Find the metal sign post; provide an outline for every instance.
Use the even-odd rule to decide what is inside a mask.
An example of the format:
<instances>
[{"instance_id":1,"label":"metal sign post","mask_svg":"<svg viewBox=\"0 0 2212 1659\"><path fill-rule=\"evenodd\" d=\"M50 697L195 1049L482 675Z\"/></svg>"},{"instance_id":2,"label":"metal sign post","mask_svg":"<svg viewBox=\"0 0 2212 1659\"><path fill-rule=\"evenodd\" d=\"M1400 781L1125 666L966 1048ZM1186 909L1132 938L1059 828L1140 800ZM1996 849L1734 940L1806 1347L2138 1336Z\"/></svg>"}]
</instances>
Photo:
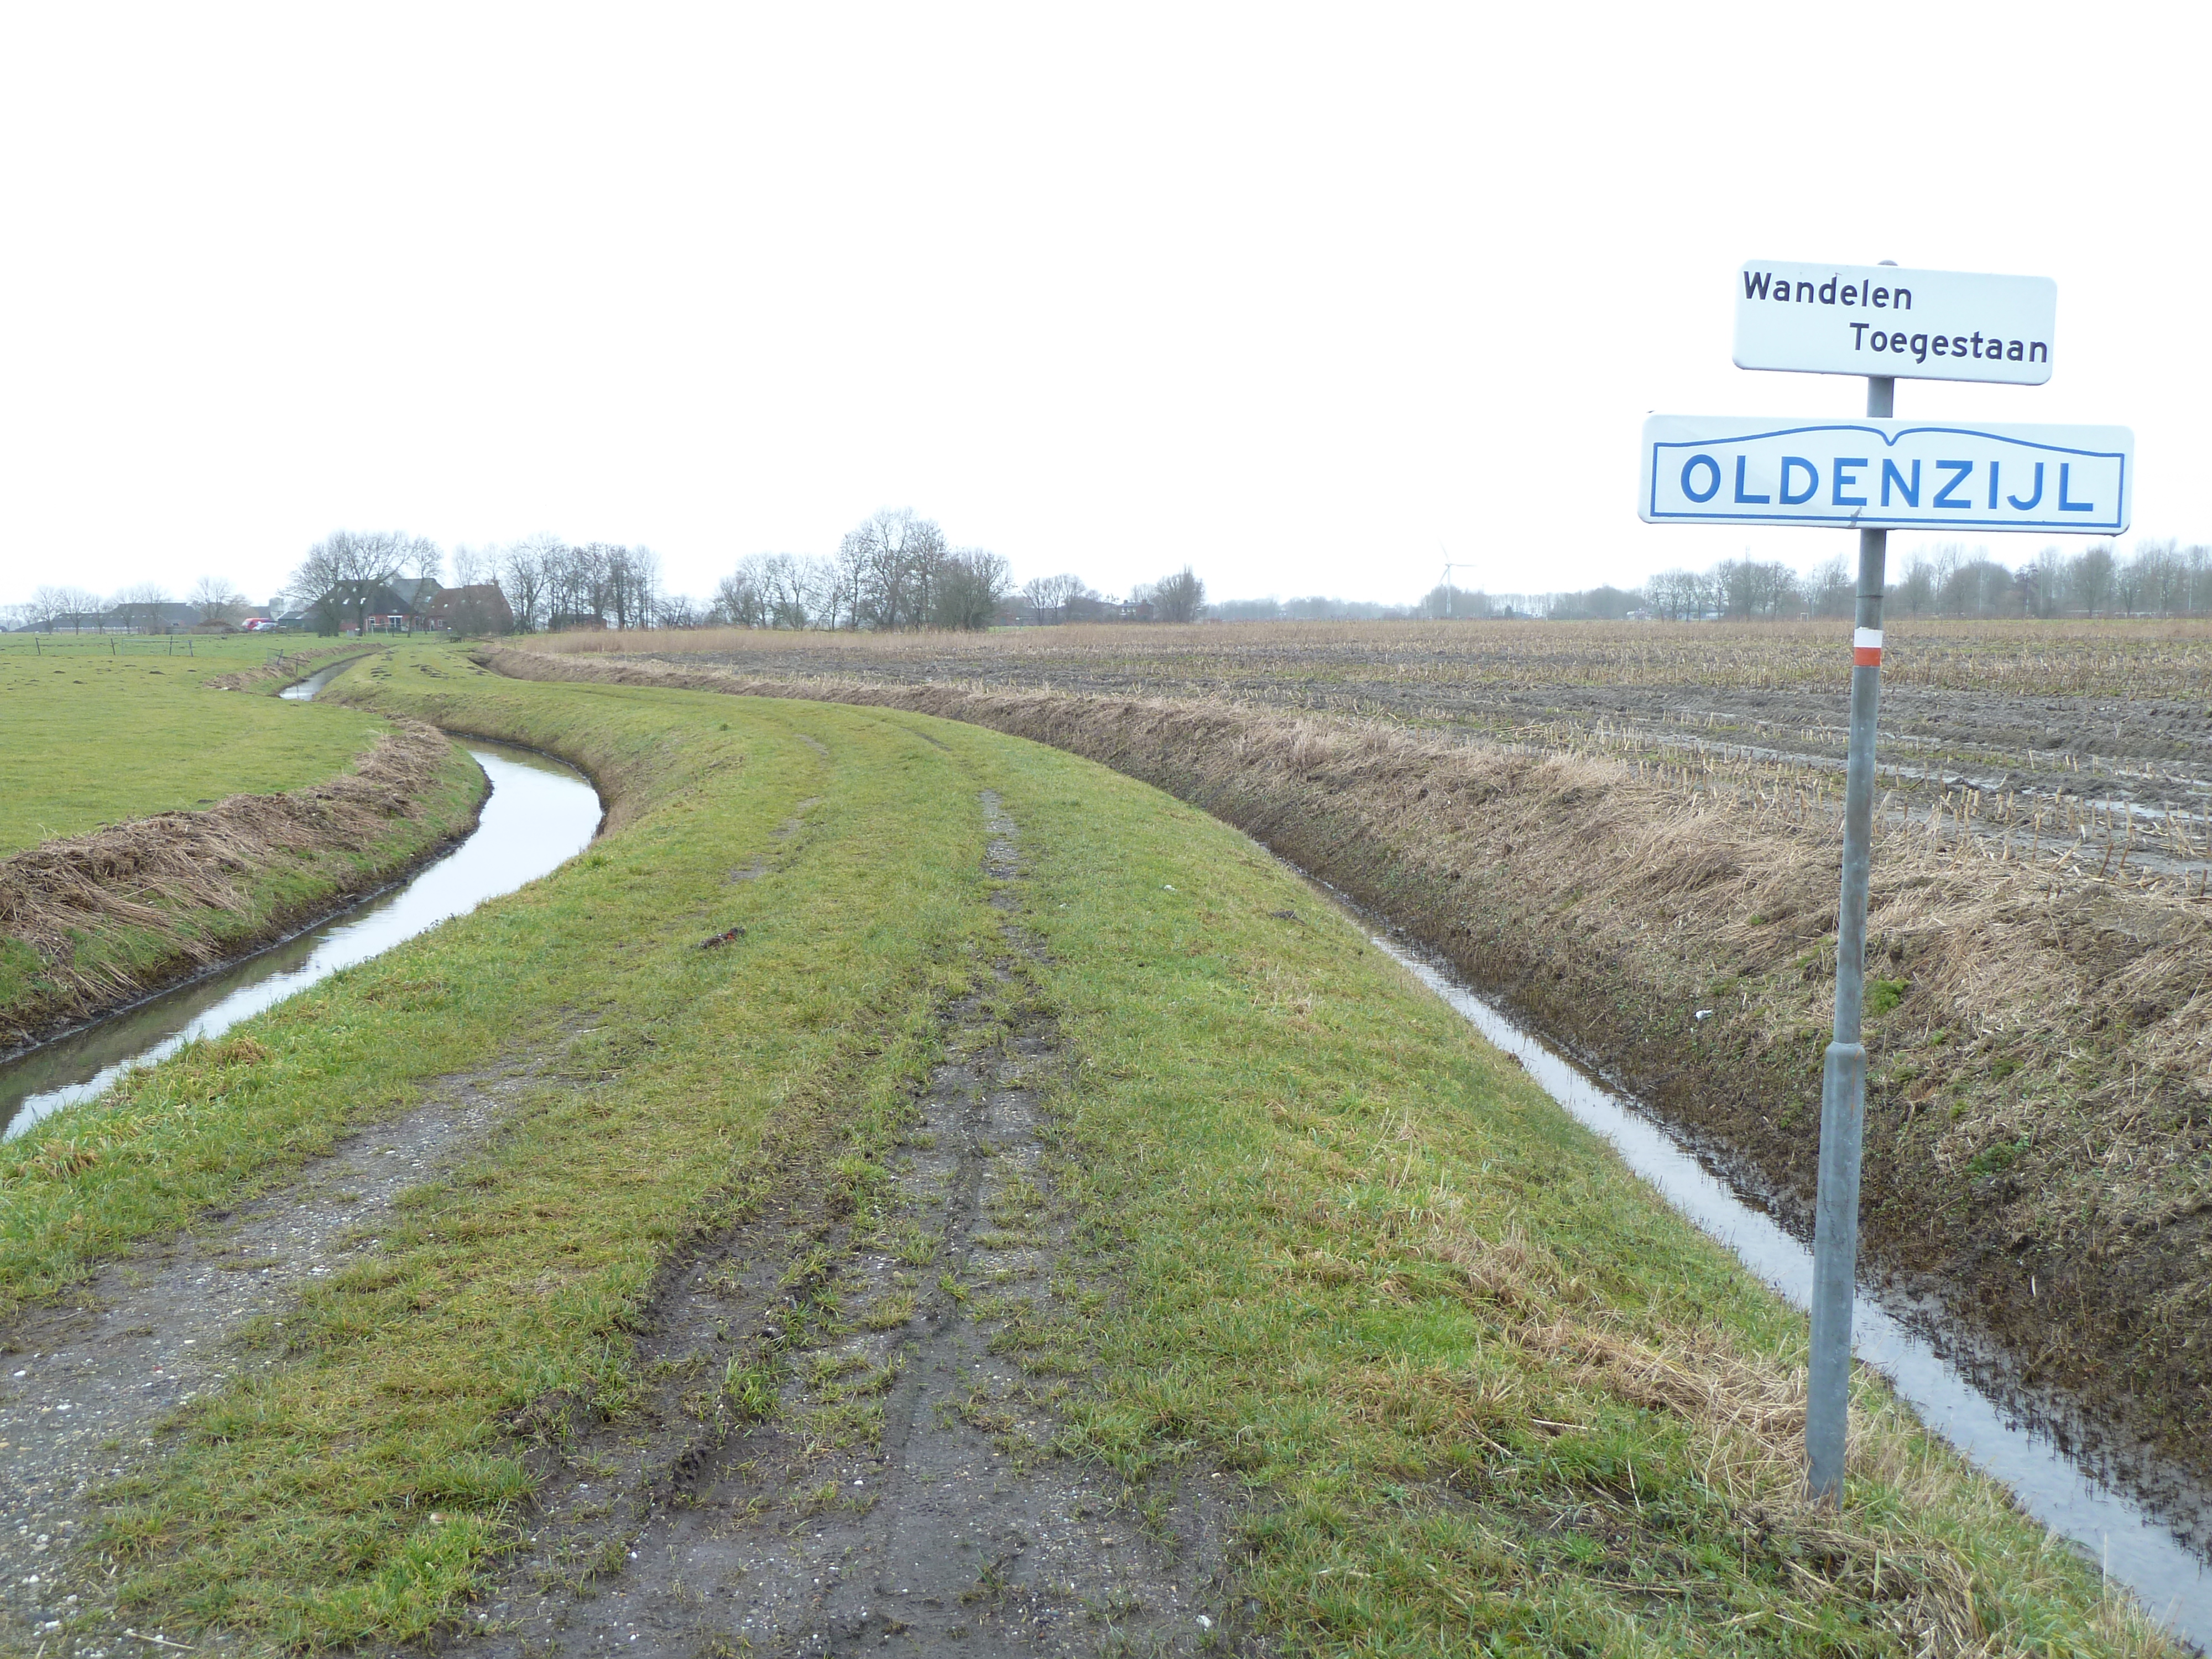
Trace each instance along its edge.
<instances>
[{"instance_id":1,"label":"metal sign post","mask_svg":"<svg viewBox=\"0 0 2212 1659\"><path fill-rule=\"evenodd\" d=\"M1811 1492L1818 1500L1840 1501L1847 1438L1849 1381L1863 1127L1866 1054L1862 1040L1865 931L1869 884L1887 530L1862 528L1854 631L1835 1000L1832 1040L1825 1056L1818 1176L1806 1437ZM1882 419L1893 415L1893 379L1869 377L1867 414Z\"/></svg>"},{"instance_id":2,"label":"metal sign post","mask_svg":"<svg viewBox=\"0 0 2212 1659\"><path fill-rule=\"evenodd\" d=\"M1896 378L2043 384L2051 373L2057 291L2048 279L1752 260L1739 270L1735 362L1745 368L1868 375L1865 420L1651 416L1644 428L1639 516L1646 521L1858 528L1860 556L1854 631L1833 1028L1823 1068L1806 1441L1810 1491L1817 1499L1839 1503L1844 1488L1867 1060L1862 1026L1887 543L1890 527L2118 535L2130 524L2134 468L2133 434L2124 428L1895 420Z\"/></svg>"}]
</instances>

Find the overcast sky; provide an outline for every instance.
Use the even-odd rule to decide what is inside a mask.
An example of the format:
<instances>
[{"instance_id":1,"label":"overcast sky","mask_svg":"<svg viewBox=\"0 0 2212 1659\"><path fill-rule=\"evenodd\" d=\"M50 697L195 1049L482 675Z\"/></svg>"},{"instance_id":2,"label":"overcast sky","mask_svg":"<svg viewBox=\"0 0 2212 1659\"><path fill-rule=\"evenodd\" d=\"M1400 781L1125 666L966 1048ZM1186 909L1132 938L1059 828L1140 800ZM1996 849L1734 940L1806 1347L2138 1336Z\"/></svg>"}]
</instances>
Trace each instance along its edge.
<instances>
[{"instance_id":1,"label":"overcast sky","mask_svg":"<svg viewBox=\"0 0 2212 1659\"><path fill-rule=\"evenodd\" d=\"M2212 540L2204 7L2173 5L1161 6L14 6L0 30L0 600L51 580L101 588L223 574L262 599L330 528L392 528L474 545L540 532L653 546L677 587L701 592L748 552L823 552L872 508L908 505L1031 576L1068 568L1114 592L1189 562L1218 597L1314 592L1406 601L1433 584L1448 546L1467 586L1572 588L1753 550L1806 566L1850 544L1838 532L1644 527L1635 520L1638 428L1646 412L1844 414L1864 407L1860 380L1740 372L1729 364L1733 274L1750 257L2043 274L2058 283L2056 374L2040 388L1899 382L1898 413L2131 424L2138 435L2135 536ZM2045 542L1996 538L1996 555L2017 562Z\"/></svg>"}]
</instances>

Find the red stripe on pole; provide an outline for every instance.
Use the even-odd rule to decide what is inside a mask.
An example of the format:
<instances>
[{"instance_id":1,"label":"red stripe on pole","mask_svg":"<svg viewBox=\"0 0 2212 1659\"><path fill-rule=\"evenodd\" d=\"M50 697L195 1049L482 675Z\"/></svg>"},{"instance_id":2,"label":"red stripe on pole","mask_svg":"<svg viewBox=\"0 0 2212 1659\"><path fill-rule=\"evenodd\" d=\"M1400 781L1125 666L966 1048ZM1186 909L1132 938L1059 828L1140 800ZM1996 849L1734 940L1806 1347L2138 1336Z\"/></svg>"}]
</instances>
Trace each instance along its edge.
<instances>
[{"instance_id":1,"label":"red stripe on pole","mask_svg":"<svg viewBox=\"0 0 2212 1659\"><path fill-rule=\"evenodd\" d=\"M1880 667L1882 658L1882 650L1880 647L1854 647L1853 657L1855 666L1867 666Z\"/></svg>"}]
</instances>

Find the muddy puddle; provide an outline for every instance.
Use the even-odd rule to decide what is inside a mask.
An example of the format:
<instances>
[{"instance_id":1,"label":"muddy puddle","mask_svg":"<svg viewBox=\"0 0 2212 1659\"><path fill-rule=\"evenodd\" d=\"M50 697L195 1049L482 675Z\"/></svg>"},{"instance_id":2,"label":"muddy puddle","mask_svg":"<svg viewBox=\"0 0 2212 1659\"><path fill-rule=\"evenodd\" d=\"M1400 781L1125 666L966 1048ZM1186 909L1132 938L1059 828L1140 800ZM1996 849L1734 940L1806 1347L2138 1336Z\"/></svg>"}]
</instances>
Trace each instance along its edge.
<instances>
[{"instance_id":1,"label":"muddy puddle","mask_svg":"<svg viewBox=\"0 0 2212 1659\"><path fill-rule=\"evenodd\" d=\"M1854 1304L1853 1347L1861 1362L1886 1376L1929 1429L2012 1492L2023 1511L2075 1543L2114 1580L2127 1585L2150 1612L2199 1649L2212 1650L2212 1498L2175 1473L2157 1484L2177 1496L2159 1512L2072 1455L2051 1425L1985 1393L1919 1328L1928 1316L1863 1288ZM1571 1116L1609 1141L1637 1174L1797 1309L1809 1306L1811 1251L1762 1210L1747 1203L1629 1099L1596 1080L1401 940L1375 935L1371 918L1358 916L1376 945L1410 970L1497 1048L1514 1057Z\"/></svg>"},{"instance_id":2,"label":"muddy puddle","mask_svg":"<svg viewBox=\"0 0 2212 1659\"><path fill-rule=\"evenodd\" d=\"M477 828L458 847L404 883L351 907L287 940L28 1051L0 1066L0 1120L11 1137L57 1109L99 1095L131 1066L156 1062L193 1039L214 1036L343 968L364 962L443 921L550 872L589 844L602 816L601 799L582 774L544 756L482 739L465 744L492 785ZM339 672L334 667L281 694L289 697Z\"/></svg>"}]
</instances>

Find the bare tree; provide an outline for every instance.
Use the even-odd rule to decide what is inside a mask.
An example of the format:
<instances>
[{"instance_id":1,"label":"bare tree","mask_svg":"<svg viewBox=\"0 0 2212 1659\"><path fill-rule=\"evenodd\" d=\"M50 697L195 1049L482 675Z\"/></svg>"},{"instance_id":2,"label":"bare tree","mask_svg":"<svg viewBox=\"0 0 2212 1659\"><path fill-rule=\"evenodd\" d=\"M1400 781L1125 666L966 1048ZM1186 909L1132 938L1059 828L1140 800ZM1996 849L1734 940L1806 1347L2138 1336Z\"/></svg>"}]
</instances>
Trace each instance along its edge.
<instances>
[{"instance_id":1,"label":"bare tree","mask_svg":"<svg viewBox=\"0 0 2212 1659\"><path fill-rule=\"evenodd\" d=\"M501 556L499 580L512 611L517 632L534 632L548 624L556 563L563 546L559 538L542 532L510 545Z\"/></svg>"},{"instance_id":2,"label":"bare tree","mask_svg":"<svg viewBox=\"0 0 2212 1659\"><path fill-rule=\"evenodd\" d=\"M1188 564L1179 572L1164 578L1152 586L1150 596L1160 621L1173 623L1188 623L1197 621L1204 606L1205 586Z\"/></svg>"},{"instance_id":3,"label":"bare tree","mask_svg":"<svg viewBox=\"0 0 2212 1659\"><path fill-rule=\"evenodd\" d=\"M161 608L171 602L167 590L157 583L143 582L127 586L118 592L111 603L111 610L122 616L127 631L150 632L159 626Z\"/></svg>"},{"instance_id":4,"label":"bare tree","mask_svg":"<svg viewBox=\"0 0 2212 1659\"><path fill-rule=\"evenodd\" d=\"M927 625L933 614L933 591L950 556L942 531L932 521L918 518L911 509L882 509L846 535L840 544L839 573L852 626L887 629L914 629Z\"/></svg>"},{"instance_id":5,"label":"bare tree","mask_svg":"<svg viewBox=\"0 0 2212 1659\"><path fill-rule=\"evenodd\" d=\"M59 586L42 585L34 589L27 606L31 625L43 631L52 631L63 619L76 620L85 610L97 608L97 602L80 590Z\"/></svg>"},{"instance_id":6,"label":"bare tree","mask_svg":"<svg viewBox=\"0 0 2212 1659\"><path fill-rule=\"evenodd\" d=\"M935 570L928 621L933 627L954 630L979 631L988 629L1002 601L1012 592L1012 577L1006 559L981 549L964 549L948 554Z\"/></svg>"},{"instance_id":7,"label":"bare tree","mask_svg":"<svg viewBox=\"0 0 2212 1659\"><path fill-rule=\"evenodd\" d=\"M1808 583L1809 597L1814 615L1825 618L1850 617L1856 614L1856 575L1840 553L1831 557L1816 568Z\"/></svg>"},{"instance_id":8,"label":"bare tree","mask_svg":"<svg viewBox=\"0 0 2212 1659\"><path fill-rule=\"evenodd\" d=\"M495 548L473 549L460 544L453 550L451 558L453 586L457 587L474 586L495 580L498 556Z\"/></svg>"},{"instance_id":9,"label":"bare tree","mask_svg":"<svg viewBox=\"0 0 2212 1659\"><path fill-rule=\"evenodd\" d=\"M1095 597L1086 583L1074 574L1064 574L1033 579L1022 588L1022 595L1036 625L1057 625L1068 622L1071 605L1082 599Z\"/></svg>"},{"instance_id":10,"label":"bare tree","mask_svg":"<svg viewBox=\"0 0 2212 1659\"><path fill-rule=\"evenodd\" d=\"M202 576L187 596L187 602L198 611L201 623L207 623L236 620L231 613L241 610L246 603L244 596L226 577Z\"/></svg>"},{"instance_id":11,"label":"bare tree","mask_svg":"<svg viewBox=\"0 0 2212 1659\"><path fill-rule=\"evenodd\" d=\"M355 629L363 629L368 609L380 589L398 579L410 561L420 563L418 541L395 532L361 533L338 530L313 547L290 579L290 592L324 621L342 623L349 614Z\"/></svg>"}]
</instances>

